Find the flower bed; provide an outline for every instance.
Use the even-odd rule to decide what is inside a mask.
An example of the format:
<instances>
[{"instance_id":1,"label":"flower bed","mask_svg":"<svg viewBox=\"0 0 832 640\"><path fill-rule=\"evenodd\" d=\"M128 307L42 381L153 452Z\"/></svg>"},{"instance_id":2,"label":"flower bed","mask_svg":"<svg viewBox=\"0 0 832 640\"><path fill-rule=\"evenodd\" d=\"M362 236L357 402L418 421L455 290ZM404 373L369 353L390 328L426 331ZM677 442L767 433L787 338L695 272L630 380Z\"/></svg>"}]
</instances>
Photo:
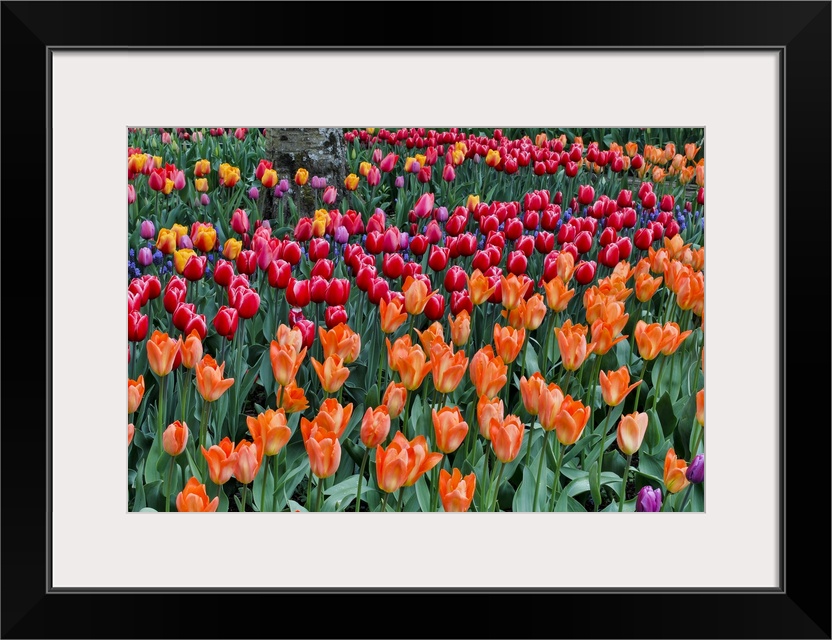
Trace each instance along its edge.
<instances>
[{"instance_id":1,"label":"flower bed","mask_svg":"<svg viewBox=\"0 0 832 640\"><path fill-rule=\"evenodd\" d=\"M294 176L279 176L265 155L265 129L130 130L128 142L128 508L133 511L704 511L704 170L702 130L658 131L675 139L658 146L651 130L373 130L344 131L349 174L337 185L297 167ZM263 206L267 190L277 207Z\"/></svg>"}]
</instances>

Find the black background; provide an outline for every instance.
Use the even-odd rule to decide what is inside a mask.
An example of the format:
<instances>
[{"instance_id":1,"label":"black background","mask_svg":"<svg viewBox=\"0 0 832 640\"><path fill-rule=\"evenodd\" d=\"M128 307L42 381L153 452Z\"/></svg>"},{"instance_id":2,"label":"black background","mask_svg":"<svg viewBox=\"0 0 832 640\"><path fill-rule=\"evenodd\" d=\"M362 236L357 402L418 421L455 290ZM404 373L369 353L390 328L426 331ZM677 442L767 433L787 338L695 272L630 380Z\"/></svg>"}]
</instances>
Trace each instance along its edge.
<instances>
[{"instance_id":1,"label":"black background","mask_svg":"<svg viewBox=\"0 0 832 640\"><path fill-rule=\"evenodd\" d=\"M2 610L1 637L252 637L297 635L348 637L487 637L830 638L830 461L828 335L830 308L828 291L830 204L830 2L821 2L403 3L403 19L390 10L390 3L140 2L96 3L2 2L2 10L2 250L2 414ZM47 192L49 157L46 135L47 47L403 47L433 47L594 47L785 48L784 178L788 188L781 230L785 284L783 311L796 310L780 345L784 373L781 422L785 456L782 589L771 592L650 592L462 593L279 593L47 593L46 393L47 389L47 256L51 255ZM333 553L346 554L356 562L401 562L403 571L444 571L442 563L413 549L368 551L333 547ZM67 267L67 285L74 289L78 306L88 312L93 304L90 278ZM779 260L737 239L737 250L750 268L736 280L752 273L754 261ZM755 461L733 452L748 484L731 489L741 501L743 491L753 491ZM64 166L94 187L94 158L72 159ZM258 557L256 547L245 544L207 562L237 562ZM624 553L612 571L638 571ZM273 542L302 554L303 540ZM672 556L663 561L671 573L684 569ZM531 542L556 553L560 545L540 540ZM54 309L53 323L77 309ZM96 506L85 500L78 505L78 517ZM88 347L88 337L79 336L79 354ZM93 251L101 236L78 251ZM688 558L690 550L681 547L677 558ZM754 321L753 311L737 324ZM786 408L786 384L793 386ZM651 557L646 543L639 553Z\"/></svg>"}]
</instances>

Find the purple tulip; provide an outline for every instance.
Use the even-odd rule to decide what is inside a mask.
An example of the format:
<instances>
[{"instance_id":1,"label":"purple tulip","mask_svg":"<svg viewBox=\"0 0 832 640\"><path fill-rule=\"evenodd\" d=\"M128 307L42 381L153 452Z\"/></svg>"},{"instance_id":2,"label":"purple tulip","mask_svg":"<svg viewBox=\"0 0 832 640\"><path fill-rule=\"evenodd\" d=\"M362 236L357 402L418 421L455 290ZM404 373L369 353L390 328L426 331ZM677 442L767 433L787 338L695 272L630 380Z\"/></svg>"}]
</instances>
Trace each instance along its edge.
<instances>
[{"instance_id":1,"label":"purple tulip","mask_svg":"<svg viewBox=\"0 0 832 640\"><path fill-rule=\"evenodd\" d=\"M248 193L248 197L253 200L257 200L259 197L259 192L258 188L253 186L249 189Z\"/></svg>"},{"instance_id":2,"label":"purple tulip","mask_svg":"<svg viewBox=\"0 0 832 640\"><path fill-rule=\"evenodd\" d=\"M645 486L640 490L636 500L636 512L660 512L662 505L662 494L661 489L654 489L649 486Z\"/></svg>"},{"instance_id":3,"label":"purple tulip","mask_svg":"<svg viewBox=\"0 0 832 640\"><path fill-rule=\"evenodd\" d=\"M404 232L403 231L400 235L400 247L402 250L407 249L409 242L409 237L408 233Z\"/></svg>"},{"instance_id":4,"label":"purple tulip","mask_svg":"<svg viewBox=\"0 0 832 640\"><path fill-rule=\"evenodd\" d=\"M349 236L347 229L343 226L339 226L335 231L334 236L335 241L341 244L344 244L348 242Z\"/></svg>"},{"instance_id":5,"label":"purple tulip","mask_svg":"<svg viewBox=\"0 0 832 640\"><path fill-rule=\"evenodd\" d=\"M395 187L398 188L403 188L404 186L404 177L402 176L397 176L395 180Z\"/></svg>"},{"instance_id":6,"label":"purple tulip","mask_svg":"<svg viewBox=\"0 0 832 640\"><path fill-rule=\"evenodd\" d=\"M697 454L688 467L686 474L686 478L692 483L701 483L704 479L704 454Z\"/></svg>"},{"instance_id":7,"label":"purple tulip","mask_svg":"<svg viewBox=\"0 0 832 640\"><path fill-rule=\"evenodd\" d=\"M448 219L449 213L446 207L442 206L437 209L437 221L445 223Z\"/></svg>"},{"instance_id":8,"label":"purple tulip","mask_svg":"<svg viewBox=\"0 0 832 640\"><path fill-rule=\"evenodd\" d=\"M278 186L281 191L285 193L289 190L289 184L288 179L283 179L279 182Z\"/></svg>"},{"instance_id":9,"label":"purple tulip","mask_svg":"<svg viewBox=\"0 0 832 640\"><path fill-rule=\"evenodd\" d=\"M208 206L209 203L210 205L210 199L208 195L204 193L201 196L200 201L203 206Z\"/></svg>"},{"instance_id":10,"label":"purple tulip","mask_svg":"<svg viewBox=\"0 0 832 640\"><path fill-rule=\"evenodd\" d=\"M141 229L140 234L143 239L147 240L155 238L155 226L151 220L144 220L141 225Z\"/></svg>"},{"instance_id":11,"label":"purple tulip","mask_svg":"<svg viewBox=\"0 0 832 640\"><path fill-rule=\"evenodd\" d=\"M141 266L145 267L149 265L153 262L153 255L151 251L148 247L143 247L139 249L137 261Z\"/></svg>"}]
</instances>

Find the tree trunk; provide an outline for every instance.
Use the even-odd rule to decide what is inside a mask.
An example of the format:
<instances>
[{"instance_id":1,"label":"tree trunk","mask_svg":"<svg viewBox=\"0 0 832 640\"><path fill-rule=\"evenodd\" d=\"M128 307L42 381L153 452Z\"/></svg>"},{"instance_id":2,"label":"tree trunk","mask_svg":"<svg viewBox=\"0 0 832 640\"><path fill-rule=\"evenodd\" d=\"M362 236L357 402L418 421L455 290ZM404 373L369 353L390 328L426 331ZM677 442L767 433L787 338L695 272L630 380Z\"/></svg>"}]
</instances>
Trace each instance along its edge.
<instances>
[{"instance_id":1,"label":"tree trunk","mask_svg":"<svg viewBox=\"0 0 832 640\"><path fill-rule=\"evenodd\" d=\"M310 185L311 179L314 175L326 179L328 185L334 185L342 193L344 179L346 175L346 150L342 128L267 128L266 133L266 148L267 158L273 162L273 168L277 171L279 179L288 179L291 189L282 197L292 199L302 217L314 214L315 204L314 193ZM277 214L277 203L272 190L267 190L264 201L264 218L275 218ZM294 177L298 168L305 168L309 173L309 182L300 189L294 182Z\"/></svg>"}]
</instances>

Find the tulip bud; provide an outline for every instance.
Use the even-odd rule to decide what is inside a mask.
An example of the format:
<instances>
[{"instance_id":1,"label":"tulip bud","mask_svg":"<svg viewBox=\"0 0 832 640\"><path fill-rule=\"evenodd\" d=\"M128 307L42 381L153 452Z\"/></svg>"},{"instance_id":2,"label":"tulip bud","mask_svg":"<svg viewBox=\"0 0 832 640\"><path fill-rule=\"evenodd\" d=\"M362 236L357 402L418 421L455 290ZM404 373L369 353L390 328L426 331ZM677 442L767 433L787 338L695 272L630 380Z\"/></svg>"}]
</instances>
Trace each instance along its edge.
<instances>
[{"instance_id":1,"label":"tulip bud","mask_svg":"<svg viewBox=\"0 0 832 640\"><path fill-rule=\"evenodd\" d=\"M636 499L636 512L660 512L662 505L662 494L661 489L654 489L648 485L643 487L639 492Z\"/></svg>"},{"instance_id":2,"label":"tulip bud","mask_svg":"<svg viewBox=\"0 0 832 640\"><path fill-rule=\"evenodd\" d=\"M686 474L687 480L692 483L701 483L704 479L704 454L697 454L688 467Z\"/></svg>"}]
</instances>

